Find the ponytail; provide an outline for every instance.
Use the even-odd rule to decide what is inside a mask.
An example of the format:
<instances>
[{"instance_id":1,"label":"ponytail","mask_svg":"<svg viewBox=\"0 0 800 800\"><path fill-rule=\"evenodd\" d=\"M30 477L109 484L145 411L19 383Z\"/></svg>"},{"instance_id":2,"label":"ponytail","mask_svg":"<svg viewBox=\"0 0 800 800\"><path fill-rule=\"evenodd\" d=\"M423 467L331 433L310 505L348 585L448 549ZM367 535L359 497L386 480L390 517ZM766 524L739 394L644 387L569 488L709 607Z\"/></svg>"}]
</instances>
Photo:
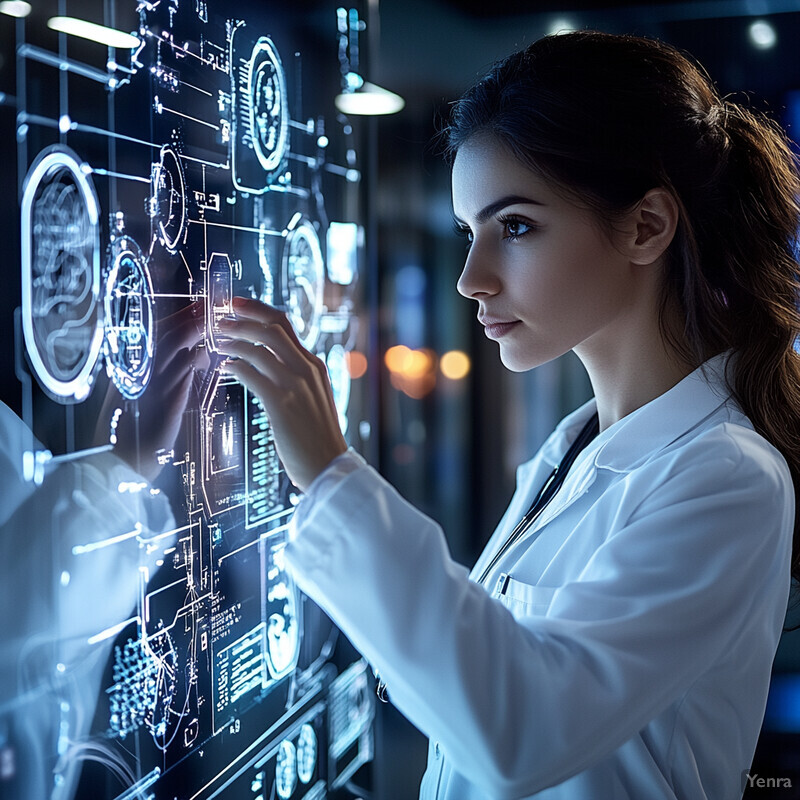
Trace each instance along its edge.
<instances>
[{"instance_id":1,"label":"ponytail","mask_svg":"<svg viewBox=\"0 0 800 800\"><path fill-rule=\"evenodd\" d=\"M478 132L492 134L525 166L576 197L610 225L637 203L649 189L660 186L671 190L681 212L676 234L667 252L661 310L661 334L688 363L698 365L722 351L733 350L726 377L732 394L754 426L786 458L794 484L796 505L800 513L800 357L795 349L800 329L798 310L798 266L795 249L800 213L797 200L800 189L797 164L782 129L769 118L728 100L722 100L700 67L673 47L652 39L584 31L543 38L499 63L454 105L449 126L444 132L446 154L451 160L461 145ZM800 515L795 515L792 576L800 581ZM666 326L666 307L677 300L685 325L679 332Z\"/></svg>"},{"instance_id":2,"label":"ponytail","mask_svg":"<svg viewBox=\"0 0 800 800\"><path fill-rule=\"evenodd\" d=\"M693 277L683 282L682 302L686 321L684 341L691 346L691 355L696 361L711 353L732 347L737 356L729 362L728 382L732 394L757 431L774 445L786 459L794 483L796 507L800 513L800 357L796 349L800 332L796 238L798 233L800 184L796 160L781 128L773 120L727 100L711 107L706 124L712 127L710 143L717 151L715 180L684 195L686 211L675 243L683 258L672 260L671 269ZM796 512L793 542L792 575L796 583L800 578L800 514ZM678 349L687 357L686 346Z\"/></svg>"}]
</instances>

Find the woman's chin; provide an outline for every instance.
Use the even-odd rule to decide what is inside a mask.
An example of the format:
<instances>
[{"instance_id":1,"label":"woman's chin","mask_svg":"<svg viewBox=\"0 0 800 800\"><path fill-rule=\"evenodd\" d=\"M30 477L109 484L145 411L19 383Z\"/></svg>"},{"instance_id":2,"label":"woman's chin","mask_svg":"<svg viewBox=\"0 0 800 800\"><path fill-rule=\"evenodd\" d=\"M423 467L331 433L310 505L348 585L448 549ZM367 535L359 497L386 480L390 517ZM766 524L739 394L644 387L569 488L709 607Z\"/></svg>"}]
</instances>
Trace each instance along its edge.
<instances>
[{"instance_id":1,"label":"woman's chin","mask_svg":"<svg viewBox=\"0 0 800 800\"><path fill-rule=\"evenodd\" d=\"M507 348L500 345L500 356L501 362L505 368L512 372L519 373L529 371L558 357L564 353L519 353L510 348Z\"/></svg>"}]
</instances>

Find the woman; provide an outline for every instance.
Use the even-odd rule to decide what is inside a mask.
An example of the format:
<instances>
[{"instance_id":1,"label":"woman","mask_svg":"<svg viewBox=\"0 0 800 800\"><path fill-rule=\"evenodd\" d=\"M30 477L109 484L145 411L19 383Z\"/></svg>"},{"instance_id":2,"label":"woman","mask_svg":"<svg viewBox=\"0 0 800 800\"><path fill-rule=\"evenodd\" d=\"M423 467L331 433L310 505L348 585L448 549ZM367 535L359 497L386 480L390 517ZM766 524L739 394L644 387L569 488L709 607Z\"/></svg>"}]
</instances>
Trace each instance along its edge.
<instances>
[{"instance_id":1,"label":"woman","mask_svg":"<svg viewBox=\"0 0 800 800\"><path fill-rule=\"evenodd\" d=\"M696 65L667 45L645 39L585 32L545 38L500 63L456 104L447 133L455 218L470 244L458 290L478 302L478 316L509 370L527 370L573 349L588 370L596 397L564 420L532 461L520 468L513 502L471 575L450 558L440 528L409 505L353 452L345 450L322 363L301 349L284 315L251 301L238 301L226 369L263 397L287 472L308 495L297 512L287 557L302 589L323 606L386 680L394 702L433 741L421 793L424 798L733 798L743 791L764 711L770 670L788 598L800 449L795 258L798 179L789 149L777 126L718 96Z\"/></svg>"}]
</instances>

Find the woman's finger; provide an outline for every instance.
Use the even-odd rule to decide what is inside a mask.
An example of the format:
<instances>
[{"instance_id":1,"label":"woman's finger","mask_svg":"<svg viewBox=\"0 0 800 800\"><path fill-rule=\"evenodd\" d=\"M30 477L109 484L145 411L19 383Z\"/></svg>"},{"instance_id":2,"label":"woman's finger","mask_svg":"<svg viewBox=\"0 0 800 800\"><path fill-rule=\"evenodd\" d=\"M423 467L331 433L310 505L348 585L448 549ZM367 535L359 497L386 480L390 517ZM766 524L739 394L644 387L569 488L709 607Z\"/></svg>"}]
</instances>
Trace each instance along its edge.
<instances>
[{"instance_id":1,"label":"woman's finger","mask_svg":"<svg viewBox=\"0 0 800 800\"><path fill-rule=\"evenodd\" d=\"M285 313L265 303L242 297L235 297L233 301L236 317L249 319L260 322L265 326L276 324L282 327L297 346L302 346L290 321Z\"/></svg>"},{"instance_id":2,"label":"woman's finger","mask_svg":"<svg viewBox=\"0 0 800 800\"><path fill-rule=\"evenodd\" d=\"M242 360L237 361L224 361L220 368L223 373L231 375L255 393L262 401L269 410L280 387L264 373L252 365Z\"/></svg>"},{"instance_id":3,"label":"woman's finger","mask_svg":"<svg viewBox=\"0 0 800 800\"><path fill-rule=\"evenodd\" d=\"M265 324L270 324L286 318L286 314L273 306L264 302L241 296L237 296L232 299L236 317L244 317L260 321Z\"/></svg>"},{"instance_id":4,"label":"woman's finger","mask_svg":"<svg viewBox=\"0 0 800 800\"><path fill-rule=\"evenodd\" d=\"M269 379L273 383L285 386L295 374L268 348L238 339L230 339L219 343L219 349L225 354L237 357Z\"/></svg>"},{"instance_id":5,"label":"woman's finger","mask_svg":"<svg viewBox=\"0 0 800 800\"><path fill-rule=\"evenodd\" d=\"M285 365L296 373L306 375L309 368L317 359L296 340L291 338L283 326L275 323L265 326L259 322L248 320L227 320L219 326L225 335L237 339L245 340L257 345L263 345L272 350ZM224 349L224 341L219 346Z\"/></svg>"}]
</instances>

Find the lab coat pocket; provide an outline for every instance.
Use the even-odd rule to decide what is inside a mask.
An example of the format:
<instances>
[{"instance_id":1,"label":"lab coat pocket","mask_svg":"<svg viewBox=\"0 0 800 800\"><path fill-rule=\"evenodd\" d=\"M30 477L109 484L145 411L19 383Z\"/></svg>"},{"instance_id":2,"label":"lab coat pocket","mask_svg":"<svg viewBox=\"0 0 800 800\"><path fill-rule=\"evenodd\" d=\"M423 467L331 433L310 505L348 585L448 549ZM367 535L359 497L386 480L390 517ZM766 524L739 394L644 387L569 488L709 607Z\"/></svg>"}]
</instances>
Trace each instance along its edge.
<instances>
[{"instance_id":1,"label":"lab coat pocket","mask_svg":"<svg viewBox=\"0 0 800 800\"><path fill-rule=\"evenodd\" d=\"M516 579L510 576L503 576L502 585L498 586L500 600L512 613L515 617L536 616L546 616L554 595L558 588L547 586L529 584Z\"/></svg>"}]
</instances>

